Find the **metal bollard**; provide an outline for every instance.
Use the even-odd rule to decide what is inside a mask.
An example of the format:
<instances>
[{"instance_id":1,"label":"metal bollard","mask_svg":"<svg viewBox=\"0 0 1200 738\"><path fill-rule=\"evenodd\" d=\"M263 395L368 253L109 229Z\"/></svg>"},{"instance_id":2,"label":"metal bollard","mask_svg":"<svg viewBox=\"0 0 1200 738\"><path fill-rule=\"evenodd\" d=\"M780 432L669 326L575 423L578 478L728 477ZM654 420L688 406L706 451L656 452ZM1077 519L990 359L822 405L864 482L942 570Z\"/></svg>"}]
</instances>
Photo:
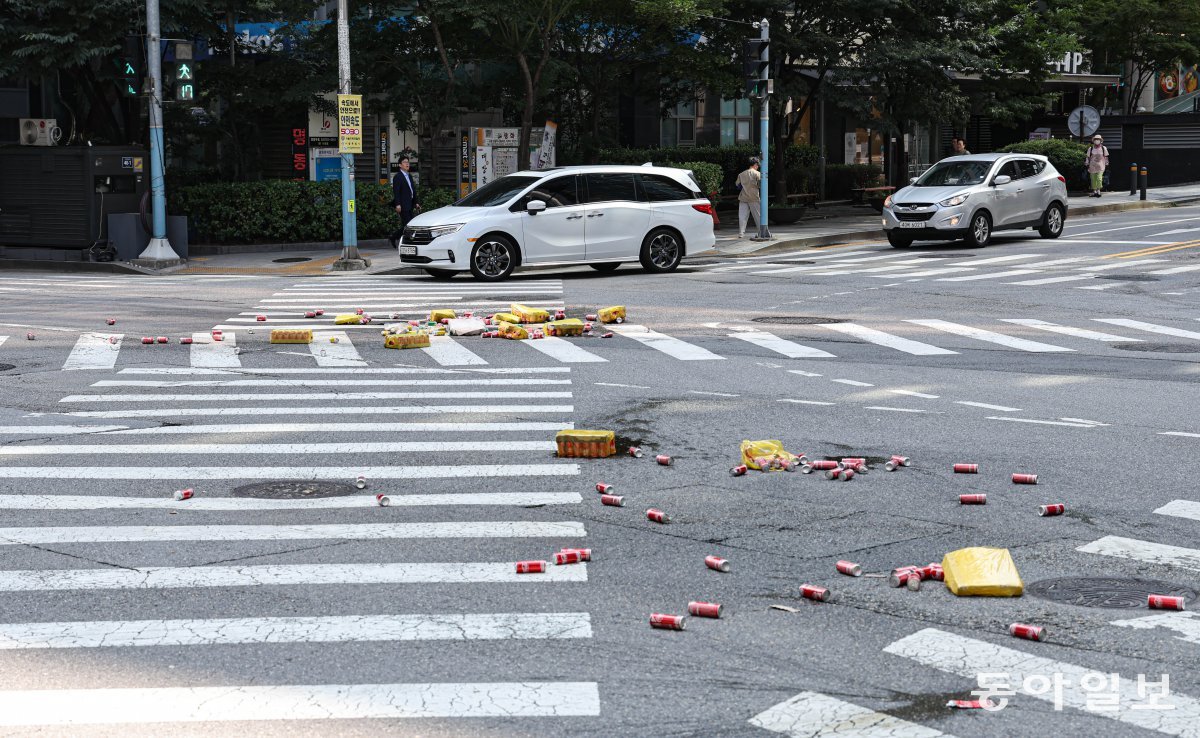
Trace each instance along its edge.
<instances>
[{"instance_id":1,"label":"metal bollard","mask_svg":"<svg viewBox=\"0 0 1200 738\"><path fill-rule=\"evenodd\" d=\"M1130 196L1134 196L1137 195L1138 189L1138 166L1135 162L1130 165Z\"/></svg>"},{"instance_id":2,"label":"metal bollard","mask_svg":"<svg viewBox=\"0 0 1200 738\"><path fill-rule=\"evenodd\" d=\"M1144 166L1140 168L1140 200L1144 202L1147 198L1148 172L1148 168Z\"/></svg>"}]
</instances>

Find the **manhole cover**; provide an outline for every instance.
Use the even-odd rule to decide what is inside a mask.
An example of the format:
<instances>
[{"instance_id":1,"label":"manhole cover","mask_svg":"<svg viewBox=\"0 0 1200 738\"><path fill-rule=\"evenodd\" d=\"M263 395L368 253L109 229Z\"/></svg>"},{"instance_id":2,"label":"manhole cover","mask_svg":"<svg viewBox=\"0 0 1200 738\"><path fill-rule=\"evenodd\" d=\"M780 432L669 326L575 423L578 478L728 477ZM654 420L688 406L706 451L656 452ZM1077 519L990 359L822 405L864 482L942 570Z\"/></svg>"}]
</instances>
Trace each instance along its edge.
<instances>
[{"instance_id":1,"label":"manhole cover","mask_svg":"<svg viewBox=\"0 0 1200 738\"><path fill-rule=\"evenodd\" d=\"M0 371L7 371L16 368L16 366L11 364L4 363L0 363Z\"/></svg>"},{"instance_id":2,"label":"manhole cover","mask_svg":"<svg viewBox=\"0 0 1200 738\"><path fill-rule=\"evenodd\" d=\"M1116 343L1110 344L1113 348L1130 351L1173 353L1200 353L1200 345L1196 344L1172 343L1138 342L1132 343Z\"/></svg>"},{"instance_id":3,"label":"manhole cover","mask_svg":"<svg viewBox=\"0 0 1200 738\"><path fill-rule=\"evenodd\" d=\"M318 480L276 480L240 486L234 489L231 494L235 497L244 497L274 499L298 499L349 496L359 491L353 484Z\"/></svg>"},{"instance_id":4,"label":"manhole cover","mask_svg":"<svg viewBox=\"0 0 1200 738\"><path fill-rule=\"evenodd\" d=\"M312 257L286 257L284 258L274 259L272 263L294 263L310 261Z\"/></svg>"},{"instance_id":5,"label":"manhole cover","mask_svg":"<svg viewBox=\"0 0 1200 738\"><path fill-rule=\"evenodd\" d=\"M917 258L932 258L936 259L951 258L970 258L975 256L978 254L940 253L933 253L931 254L925 254L917 255Z\"/></svg>"},{"instance_id":6,"label":"manhole cover","mask_svg":"<svg viewBox=\"0 0 1200 738\"><path fill-rule=\"evenodd\" d=\"M1158 594L1182 597L1193 601L1197 595L1195 590L1163 581L1142 579L1114 578L1077 578L1069 577L1033 582L1027 586L1026 592L1034 597L1085 607L1120 609L1146 608L1148 594Z\"/></svg>"},{"instance_id":7,"label":"manhole cover","mask_svg":"<svg viewBox=\"0 0 1200 738\"><path fill-rule=\"evenodd\" d=\"M808 325L830 323L841 323L847 321L844 319L809 316L766 316L752 319L752 322L759 323L794 325Z\"/></svg>"},{"instance_id":8,"label":"manhole cover","mask_svg":"<svg viewBox=\"0 0 1200 738\"><path fill-rule=\"evenodd\" d=\"M1143 282L1160 281L1159 277L1148 275L1113 275L1101 275L1096 278L1103 279L1125 281L1136 281Z\"/></svg>"}]
</instances>

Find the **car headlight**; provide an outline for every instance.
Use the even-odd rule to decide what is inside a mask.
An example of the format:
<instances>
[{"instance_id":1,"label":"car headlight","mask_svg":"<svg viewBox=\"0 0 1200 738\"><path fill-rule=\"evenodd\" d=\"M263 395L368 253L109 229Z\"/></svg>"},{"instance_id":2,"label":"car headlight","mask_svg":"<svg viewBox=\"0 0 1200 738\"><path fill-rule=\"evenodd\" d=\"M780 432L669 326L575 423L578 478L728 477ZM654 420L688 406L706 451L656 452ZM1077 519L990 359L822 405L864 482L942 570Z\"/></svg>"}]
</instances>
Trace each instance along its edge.
<instances>
[{"instance_id":1,"label":"car headlight","mask_svg":"<svg viewBox=\"0 0 1200 738\"><path fill-rule=\"evenodd\" d=\"M465 224L461 223L457 224L454 224L430 227L431 238L435 239L441 236L452 234L460 230Z\"/></svg>"},{"instance_id":2,"label":"car headlight","mask_svg":"<svg viewBox=\"0 0 1200 738\"><path fill-rule=\"evenodd\" d=\"M942 201L938 204L944 207L951 207L963 204L969 198L969 193L961 194Z\"/></svg>"},{"instance_id":3,"label":"car headlight","mask_svg":"<svg viewBox=\"0 0 1200 738\"><path fill-rule=\"evenodd\" d=\"M893 199L890 194L884 201L883 206L885 208L891 208L893 203Z\"/></svg>"}]
</instances>

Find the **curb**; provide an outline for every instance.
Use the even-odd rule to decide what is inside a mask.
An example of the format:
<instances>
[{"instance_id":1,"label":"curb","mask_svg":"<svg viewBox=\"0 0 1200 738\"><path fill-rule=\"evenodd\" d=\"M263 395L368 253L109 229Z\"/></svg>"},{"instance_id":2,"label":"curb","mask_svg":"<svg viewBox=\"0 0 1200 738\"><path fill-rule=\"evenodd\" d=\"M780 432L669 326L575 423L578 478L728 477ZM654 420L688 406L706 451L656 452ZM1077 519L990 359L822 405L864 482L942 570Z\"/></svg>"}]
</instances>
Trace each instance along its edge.
<instances>
[{"instance_id":1,"label":"curb","mask_svg":"<svg viewBox=\"0 0 1200 738\"><path fill-rule=\"evenodd\" d=\"M248 253L269 253L295 251L341 251L342 246L341 242L300 242L298 243L251 244L205 245L189 244L189 257L202 256L211 256ZM390 244L387 239L369 239L358 242L358 248L389 248Z\"/></svg>"},{"instance_id":2,"label":"curb","mask_svg":"<svg viewBox=\"0 0 1200 738\"><path fill-rule=\"evenodd\" d=\"M136 266L122 262L93 262L22 259L1 258L0 263L0 269L16 269L43 270L61 272L97 273L112 274L133 274L145 276L158 276L160 272Z\"/></svg>"}]
</instances>

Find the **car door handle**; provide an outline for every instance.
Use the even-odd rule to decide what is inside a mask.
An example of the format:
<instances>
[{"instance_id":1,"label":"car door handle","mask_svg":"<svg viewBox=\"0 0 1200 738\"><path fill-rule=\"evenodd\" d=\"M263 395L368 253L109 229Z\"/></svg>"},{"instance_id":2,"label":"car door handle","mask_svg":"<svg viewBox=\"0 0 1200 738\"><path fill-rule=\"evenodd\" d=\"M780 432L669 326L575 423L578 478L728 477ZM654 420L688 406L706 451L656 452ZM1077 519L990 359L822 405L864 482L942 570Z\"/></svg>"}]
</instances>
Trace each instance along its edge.
<instances>
[{"instance_id":1,"label":"car door handle","mask_svg":"<svg viewBox=\"0 0 1200 738\"><path fill-rule=\"evenodd\" d=\"M605 214L602 212L598 212L600 213L589 213L587 217L591 218L594 217L601 217Z\"/></svg>"},{"instance_id":2,"label":"car door handle","mask_svg":"<svg viewBox=\"0 0 1200 738\"><path fill-rule=\"evenodd\" d=\"M568 220L577 219L582 219L583 215L571 215L564 218Z\"/></svg>"}]
</instances>

